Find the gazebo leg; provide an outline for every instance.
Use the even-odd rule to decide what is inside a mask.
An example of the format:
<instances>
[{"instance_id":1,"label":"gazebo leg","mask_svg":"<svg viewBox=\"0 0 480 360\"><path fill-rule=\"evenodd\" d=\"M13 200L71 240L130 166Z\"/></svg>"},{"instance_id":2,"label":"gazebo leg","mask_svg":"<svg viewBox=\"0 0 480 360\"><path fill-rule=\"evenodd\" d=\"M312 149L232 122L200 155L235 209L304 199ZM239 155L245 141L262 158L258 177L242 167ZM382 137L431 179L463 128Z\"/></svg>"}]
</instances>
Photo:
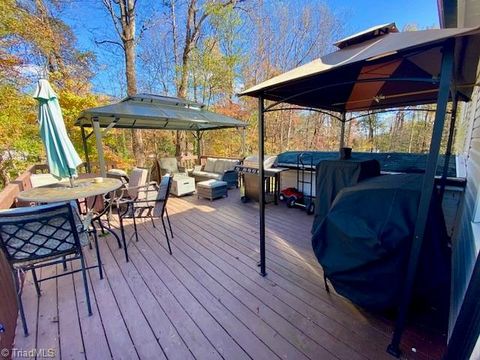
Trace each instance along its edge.
<instances>
[{"instance_id":1,"label":"gazebo leg","mask_svg":"<svg viewBox=\"0 0 480 360\"><path fill-rule=\"evenodd\" d=\"M434 185L437 164L440 148L450 90L453 71L454 40L448 40L443 49L443 55L436 112L429 154L423 181L417 216L408 265L399 311L394 332L391 343L387 348L387 352L394 356L399 357L401 353L400 346L401 338L405 327L413 289L419 256L421 251Z\"/></svg>"},{"instance_id":2,"label":"gazebo leg","mask_svg":"<svg viewBox=\"0 0 480 360\"><path fill-rule=\"evenodd\" d=\"M260 230L259 228L260 242L260 272L261 276L266 276L266 267L265 244L265 195L264 172L264 100L261 94L258 99L258 117L259 125L258 123L259 150L258 162L259 168L259 222Z\"/></svg>"}]
</instances>

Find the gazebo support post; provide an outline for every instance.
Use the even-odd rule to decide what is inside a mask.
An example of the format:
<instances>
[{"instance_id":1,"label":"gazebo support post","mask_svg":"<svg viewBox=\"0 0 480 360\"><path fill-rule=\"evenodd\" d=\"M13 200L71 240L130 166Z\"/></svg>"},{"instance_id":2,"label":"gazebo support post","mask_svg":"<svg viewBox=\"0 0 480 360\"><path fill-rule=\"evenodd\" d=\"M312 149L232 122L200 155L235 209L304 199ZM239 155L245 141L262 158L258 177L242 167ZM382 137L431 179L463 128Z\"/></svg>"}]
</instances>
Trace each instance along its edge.
<instances>
[{"instance_id":1,"label":"gazebo support post","mask_svg":"<svg viewBox=\"0 0 480 360\"><path fill-rule=\"evenodd\" d=\"M106 177L106 168L103 149L102 138L102 134L99 123L98 118L92 118L93 128L95 136L96 145L98 158L100 175L103 177Z\"/></svg>"},{"instance_id":2,"label":"gazebo support post","mask_svg":"<svg viewBox=\"0 0 480 360\"><path fill-rule=\"evenodd\" d=\"M345 130L346 116L346 112L342 112L341 115L341 121L340 140L340 150L345 147Z\"/></svg>"},{"instance_id":3,"label":"gazebo support post","mask_svg":"<svg viewBox=\"0 0 480 360\"><path fill-rule=\"evenodd\" d=\"M82 142L84 152L86 163L86 171L89 173L91 173L91 168L89 156L88 151L87 138L85 132L85 130L83 126L81 126L81 130Z\"/></svg>"},{"instance_id":4,"label":"gazebo support post","mask_svg":"<svg viewBox=\"0 0 480 360\"><path fill-rule=\"evenodd\" d=\"M246 128L244 127L243 126L241 130L242 132L242 138L241 147L242 157L244 158L246 155Z\"/></svg>"},{"instance_id":5,"label":"gazebo support post","mask_svg":"<svg viewBox=\"0 0 480 360\"><path fill-rule=\"evenodd\" d=\"M259 175L258 179L259 183L259 222L260 230L259 228L260 242L260 261L259 263L261 276L266 276L266 267L265 244L265 193L264 170L264 102L263 95L258 96L258 147L258 157Z\"/></svg>"},{"instance_id":6,"label":"gazebo support post","mask_svg":"<svg viewBox=\"0 0 480 360\"><path fill-rule=\"evenodd\" d=\"M401 353L399 346L404 329L409 308L411 301L412 291L415 279L418 261L421 250L429 211L434 188L434 184L437 164L440 148L451 84L453 72L454 48L455 43L453 39L449 39L443 47L443 53L435 119L434 122L429 154L423 181L414 233L408 263L407 273L405 280L397 319L391 343L387 348L387 352L394 356L399 357Z\"/></svg>"},{"instance_id":7,"label":"gazebo support post","mask_svg":"<svg viewBox=\"0 0 480 360\"><path fill-rule=\"evenodd\" d=\"M441 181L440 185L439 196L440 201L443 201L447 177L448 175L448 170L452 152L453 142L455 131L456 120L458 103L458 97L453 90L452 93L452 101L453 99L452 106L451 115L450 119L449 132L446 149L443 169Z\"/></svg>"},{"instance_id":8,"label":"gazebo support post","mask_svg":"<svg viewBox=\"0 0 480 360\"><path fill-rule=\"evenodd\" d=\"M201 141L202 135L199 129L198 131L197 129L195 137L196 139L196 150L198 162L199 166L201 163Z\"/></svg>"}]
</instances>

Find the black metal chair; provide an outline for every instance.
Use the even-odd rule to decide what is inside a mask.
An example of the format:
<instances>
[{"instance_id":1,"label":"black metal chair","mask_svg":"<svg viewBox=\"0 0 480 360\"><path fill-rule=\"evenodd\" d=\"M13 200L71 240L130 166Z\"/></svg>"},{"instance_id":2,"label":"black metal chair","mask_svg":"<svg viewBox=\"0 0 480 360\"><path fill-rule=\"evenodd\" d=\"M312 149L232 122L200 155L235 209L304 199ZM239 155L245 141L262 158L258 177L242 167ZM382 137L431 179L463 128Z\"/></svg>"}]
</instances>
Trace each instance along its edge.
<instances>
[{"instance_id":1,"label":"black metal chair","mask_svg":"<svg viewBox=\"0 0 480 360\"><path fill-rule=\"evenodd\" d=\"M40 282L81 271L83 278L87 303L88 314L92 316L92 311L89 294L86 270L95 267L99 268L100 278L103 278L100 254L97 241L95 241L96 253L98 262L96 266L87 267L81 247L89 244L88 230L80 218L76 205L71 203L58 203L46 205L13 209L0 212L0 247L5 254L6 258L10 265L16 288L19 309L25 336L29 334L21 297L22 289L22 272L31 271L37 295L41 296L39 284ZM40 279L37 278L36 270L43 267L60 264L64 265L64 273ZM80 259L81 269L66 272L66 263Z\"/></svg>"},{"instance_id":2,"label":"black metal chair","mask_svg":"<svg viewBox=\"0 0 480 360\"><path fill-rule=\"evenodd\" d=\"M173 177L169 175L166 175L161 178L160 184L152 183L138 188L138 193L136 198L122 204L123 210L120 204L118 212L120 223L120 227L124 241L125 243L125 236L123 222L125 218L132 218L134 227L134 236L138 242L138 237L136 219L141 218L150 218L154 227L156 227L154 220L154 218L160 218L162 223L170 254L172 254L169 238L164 218L166 217L168 224L171 236L173 238L173 232L167 209L166 207L168 200Z\"/></svg>"}]
</instances>

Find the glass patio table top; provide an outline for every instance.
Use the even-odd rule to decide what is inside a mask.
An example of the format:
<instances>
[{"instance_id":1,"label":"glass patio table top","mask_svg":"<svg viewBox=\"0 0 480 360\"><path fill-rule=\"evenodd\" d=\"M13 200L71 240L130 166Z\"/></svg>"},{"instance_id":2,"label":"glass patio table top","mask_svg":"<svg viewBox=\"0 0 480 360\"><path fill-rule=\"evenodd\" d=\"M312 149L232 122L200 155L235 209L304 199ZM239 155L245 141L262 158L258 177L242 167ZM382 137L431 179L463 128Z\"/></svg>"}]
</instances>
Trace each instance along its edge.
<instances>
[{"instance_id":1,"label":"glass patio table top","mask_svg":"<svg viewBox=\"0 0 480 360\"><path fill-rule=\"evenodd\" d=\"M111 178L99 178L102 180L97 182L92 178L80 179L74 181L74 185L72 188L69 181L64 181L30 189L19 193L17 197L18 200L29 202L48 203L64 201L68 201L90 197L105 194L118 189L122 186L122 182L120 180Z\"/></svg>"}]
</instances>

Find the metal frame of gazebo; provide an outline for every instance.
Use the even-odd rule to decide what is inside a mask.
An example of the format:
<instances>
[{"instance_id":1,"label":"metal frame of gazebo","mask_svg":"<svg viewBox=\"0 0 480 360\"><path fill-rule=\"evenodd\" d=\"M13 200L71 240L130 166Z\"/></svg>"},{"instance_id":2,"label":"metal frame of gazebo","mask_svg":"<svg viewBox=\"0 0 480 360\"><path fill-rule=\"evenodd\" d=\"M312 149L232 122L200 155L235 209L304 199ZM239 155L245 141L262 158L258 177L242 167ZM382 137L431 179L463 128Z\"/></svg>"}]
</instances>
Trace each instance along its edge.
<instances>
[{"instance_id":1,"label":"metal frame of gazebo","mask_svg":"<svg viewBox=\"0 0 480 360\"><path fill-rule=\"evenodd\" d=\"M367 30L337 43L340 50L250 88L239 94L258 98L259 184L261 191L259 195L260 274L266 277L265 244L265 194L262 182L264 175L264 163L265 113L282 109L277 106L285 102L307 109L340 113L336 118L342 121L340 148L344 143L344 131L347 112L357 112L363 110L379 110L402 106L436 103L436 109L429 154L426 166L404 286L394 333L387 351L394 356L400 356L400 344L411 300L417 266L425 232L429 208L434 188L435 176L447 109L448 101L452 101L450 127L446 155L451 154L458 100L468 101L476 80L476 68L480 50L477 46L480 40L480 28L470 29L444 29L405 33L400 33L392 23ZM393 73L361 73L364 68L371 68L373 64L395 64ZM398 71L402 64L412 53L420 58L421 64L404 73ZM443 193L446 171L443 171L441 193ZM425 70L429 65L433 68L430 75ZM272 102L266 106L266 99ZM448 159L444 167L448 169Z\"/></svg>"},{"instance_id":2,"label":"metal frame of gazebo","mask_svg":"<svg viewBox=\"0 0 480 360\"><path fill-rule=\"evenodd\" d=\"M204 105L179 98L148 94L140 94L133 96L129 96L116 103L84 110L76 120L75 125L81 127L82 142L87 164L87 171L91 171L90 161L88 151L87 140L94 134L98 156L100 172L102 176L106 176L106 168L104 156L102 138L111 128L124 129L170 130L192 131L196 140L198 158L201 154L200 143L204 131L218 130L232 128L243 129L242 136L242 147L244 147L245 128L247 124L231 117L208 111ZM86 128L93 128L90 133L86 134Z\"/></svg>"}]
</instances>

